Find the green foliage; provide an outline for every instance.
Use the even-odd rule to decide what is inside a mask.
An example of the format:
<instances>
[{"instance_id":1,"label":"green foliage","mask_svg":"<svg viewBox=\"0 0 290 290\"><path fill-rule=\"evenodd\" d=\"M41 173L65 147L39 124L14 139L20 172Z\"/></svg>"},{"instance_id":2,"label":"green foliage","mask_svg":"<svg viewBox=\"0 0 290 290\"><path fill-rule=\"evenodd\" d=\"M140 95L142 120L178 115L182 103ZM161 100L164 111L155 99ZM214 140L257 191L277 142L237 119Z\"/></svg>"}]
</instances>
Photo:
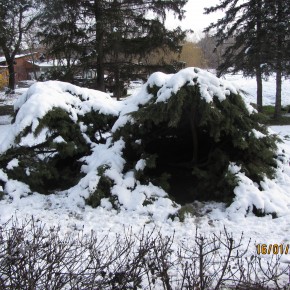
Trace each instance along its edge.
<instances>
[{"instance_id":1,"label":"green foliage","mask_svg":"<svg viewBox=\"0 0 290 290\"><path fill-rule=\"evenodd\" d=\"M111 198L111 188L114 184L112 180L104 174L109 167L105 165L106 166L100 166L98 169L98 174L100 177L96 190L90 195L88 199L86 199L86 203L94 208L99 206L101 202L101 199L106 198ZM114 201L113 204L115 204Z\"/></svg>"},{"instance_id":2,"label":"green foliage","mask_svg":"<svg viewBox=\"0 0 290 290\"><path fill-rule=\"evenodd\" d=\"M275 111L275 107L270 105L267 106L263 106L263 110L261 114L260 114L262 119L263 117L262 123L268 125L290 125L290 118L287 116L274 117ZM286 114L290 111L289 110L288 106L281 108L281 112L282 114Z\"/></svg>"},{"instance_id":3,"label":"green foliage","mask_svg":"<svg viewBox=\"0 0 290 290\"><path fill-rule=\"evenodd\" d=\"M290 118L287 116L279 116L281 117L277 117L275 118L273 117L267 118L266 123L265 121L266 124L271 126L276 125L290 125Z\"/></svg>"},{"instance_id":4,"label":"green foliage","mask_svg":"<svg viewBox=\"0 0 290 290\"><path fill-rule=\"evenodd\" d=\"M39 124L34 132L35 137L39 135L43 129L48 128L50 133L50 137L48 137L46 142L48 142L50 147L55 148L62 157L68 157L73 156L79 154L83 154L88 151L87 145L83 137L78 124L73 122L70 117L68 113L64 110L60 108L55 108L50 111L40 120ZM59 136L61 136L65 142L55 142L54 139Z\"/></svg>"},{"instance_id":5,"label":"green foliage","mask_svg":"<svg viewBox=\"0 0 290 290\"><path fill-rule=\"evenodd\" d=\"M68 112L61 108L54 108L46 113L44 117L39 120L39 124L33 132L31 126L26 127L16 138L17 145L13 148L9 149L6 153L0 156L0 164L1 168L6 168L8 162L15 158L19 160L19 165L7 171L9 178L15 179L24 182L29 185L32 191L48 194L56 190L61 190L69 188L75 185L83 175L81 172L81 163L79 160L90 153L90 147L80 128L80 123L87 128L86 135L92 142L100 143L104 143L105 139L102 135L108 131L117 117L100 114L92 109L91 111L79 117L77 122L72 120ZM33 133L35 138L46 131L46 137L44 141L34 146L25 146L21 145L21 140L29 134Z\"/></svg>"},{"instance_id":6,"label":"green foliage","mask_svg":"<svg viewBox=\"0 0 290 290\"><path fill-rule=\"evenodd\" d=\"M234 162L241 167L247 176L256 182L260 182L266 176L273 178L276 165L275 157L276 141L275 137L268 135L266 127L260 124L260 115L249 113L241 97L237 94L231 93L225 100L221 101L215 96L212 102L208 103L201 97L198 84L189 86L185 84L165 102L155 102L159 88L155 86L147 88L149 94L153 94L153 98L131 115L135 122L127 124L114 134L116 138L122 135L126 143L127 148L124 152L124 159L129 160L132 167L145 154L150 161L150 155L154 156L154 165L149 169L148 162L143 174L147 177L146 181L162 187L167 191L169 183L171 188L169 192L178 201L207 200L211 199L229 202L233 196L233 190L238 182L235 175L228 171L230 162ZM255 131L260 132L261 137L256 136ZM136 145L136 140L141 140L140 145ZM179 189L175 185L179 183Z\"/></svg>"},{"instance_id":7,"label":"green foliage","mask_svg":"<svg viewBox=\"0 0 290 290\"><path fill-rule=\"evenodd\" d=\"M266 26L267 20L269 13L267 6L263 0L257 1L247 0L242 3L232 0L221 0L219 4L211 7L205 8L205 13L208 14L222 10L226 11L223 17L214 23L211 23L204 31L211 34L211 36L215 41L215 46L220 47L221 49L219 60L218 69L219 73L224 73L227 71L243 71L244 74L253 76L257 73L261 74L265 73L265 74L269 73L268 58L269 57L268 42L264 41L265 36L268 35L269 30ZM237 16L242 13L241 17Z\"/></svg>"},{"instance_id":8,"label":"green foliage","mask_svg":"<svg viewBox=\"0 0 290 290\"><path fill-rule=\"evenodd\" d=\"M106 137L105 139L104 134L110 131L113 125L116 120L116 116L107 115L96 112L92 110L91 112L79 117L79 121L84 123L87 127L86 134L91 137L91 140L96 143L105 143Z\"/></svg>"},{"instance_id":9,"label":"green foliage","mask_svg":"<svg viewBox=\"0 0 290 290\"><path fill-rule=\"evenodd\" d=\"M121 97L123 87L122 82L130 78L135 74L146 73L155 64L149 63L146 56L159 50L164 50L178 52L181 48L181 42L186 38L186 32L179 27L169 31L164 24L166 16L165 11L173 13L181 19L184 17L183 8L187 0L148 1L136 0L110 1L101 0L95 1L64 0L62 1L52 0L44 3L39 35L43 44L49 48L49 54L60 60L65 59L68 71L75 75L81 73L80 67L87 69L97 69L96 88L105 91L105 83L104 75L105 71L113 76L114 84L106 84L112 89L117 98ZM148 13L152 16L148 18Z\"/></svg>"}]
</instances>

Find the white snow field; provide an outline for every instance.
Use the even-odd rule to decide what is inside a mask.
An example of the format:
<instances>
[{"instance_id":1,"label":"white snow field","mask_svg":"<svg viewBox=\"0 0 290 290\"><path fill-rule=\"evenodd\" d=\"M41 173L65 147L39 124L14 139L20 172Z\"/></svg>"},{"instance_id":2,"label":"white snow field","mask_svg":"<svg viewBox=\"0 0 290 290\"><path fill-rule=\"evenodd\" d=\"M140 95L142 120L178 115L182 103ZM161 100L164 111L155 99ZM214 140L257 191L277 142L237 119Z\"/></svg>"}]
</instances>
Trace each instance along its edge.
<instances>
[{"instance_id":1,"label":"white snow field","mask_svg":"<svg viewBox=\"0 0 290 290\"><path fill-rule=\"evenodd\" d=\"M108 144L95 146L92 155L86 158L87 165L83 169L86 175L77 186L67 191L46 196L37 193L29 194L29 188L24 184L17 181L9 181L4 188L5 196L0 202L0 224L7 222L12 216L17 217L20 221L33 215L34 219L40 221L49 227L59 225L62 233L71 232L76 234L80 231L89 232L93 230L100 236L117 233L123 233L124 229L132 228L133 233L138 233L144 225L149 231L156 227L165 236L171 236L175 231L174 242L175 249L182 242L186 242L190 246L197 230L206 236L223 231L224 227L238 239L243 232L246 240L244 246L251 237L249 255L256 254L255 244L290 244L290 136L290 126L274 126L269 129L280 136L283 140L278 149L279 154L283 152L286 157L287 162L280 162L277 171L276 178L272 180L265 179L261 184L262 190L241 172L235 164L231 164L231 170L239 175L240 183L236 188L234 202L228 207L222 203L210 202L204 203L194 202L195 212L193 216L189 216L183 221L167 219L167 215L175 211L171 202L165 198L166 192L152 185L145 188L139 185L133 192L128 189L134 181L131 176L122 176L116 171L121 170L123 161L117 153L123 148L121 141L108 151ZM0 152L4 152L14 141L15 135L30 123L33 128L37 126L37 120L56 104L70 112L72 118L76 118L80 111L88 110L93 106L104 112L121 115L113 130L129 121L126 113L134 110L139 104L148 100L151 96L145 95L143 88L138 88L138 93L118 103L110 98L106 94L63 83L51 81L34 85L15 102L15 107L20 109L14 124L0 125ZM94 209L84 204L83 197L87 196L90 187L94 188L97 182L95 172L97 167L102 162L110 162L112 166L111 175L117 182L115 193L122 201L123 207L117 211L113 209L109 201L104 199L100 207ZM203 70L198 76L205 96L209 102L214 94L225 99L228 90L234 91L241 89L248 92L244 97L247 103L255 102L255 83L253 79L244 78L240 75L226 76L226 80L219 80ZM192 77L195 71L188 69L174 76L157 73L147 81L163 86L157 101L166 101L172 91L176 90ZM275 93L275 77L270 77L264 84L264 104L273 104ZM283 86L283 105L290 105L290 80L285 80ZM250 210L254 205L258 208L264 208L267 213L276 212L278 218L273 218L270 214L263 217L257 217ZM144 195L154 194L159 197L157 202L147 207L141 206ZM87 101L81 104L68 91L87 96ZM282 266L290 264L290 255L282 255ZM22 141L28 144L39 142L31 136ZM0 167L0 179L7 180L7 176ZM9 166L17 166L17 159L10 161ZM270 256L261 256L266 262ZM288 279L286 274L283 278L287 283ZM39 107L40 98L43 106ZM10 119L4 119L7 124Z\"/></svg>"},{"instance_id":2,"label":"white snow field","mask_svg":"<svg viewBox=\"0 0 290 290\"><path fill-rule=\"evenodd\" d=\"M228 74L222 77L236 85L238 89L244 90L247 94L246 99L252 103L256 103L256 82L255 78L245 77L242 76L242 72L238 74ZM263 81L263 105L275 105L275 88L276 88L275 84L276 80L274 75L270 75L267 79ZM282 105L285 106L290 104L290 79L288 78L283 80L282 91Z\"/></svg>"}]
</instances>

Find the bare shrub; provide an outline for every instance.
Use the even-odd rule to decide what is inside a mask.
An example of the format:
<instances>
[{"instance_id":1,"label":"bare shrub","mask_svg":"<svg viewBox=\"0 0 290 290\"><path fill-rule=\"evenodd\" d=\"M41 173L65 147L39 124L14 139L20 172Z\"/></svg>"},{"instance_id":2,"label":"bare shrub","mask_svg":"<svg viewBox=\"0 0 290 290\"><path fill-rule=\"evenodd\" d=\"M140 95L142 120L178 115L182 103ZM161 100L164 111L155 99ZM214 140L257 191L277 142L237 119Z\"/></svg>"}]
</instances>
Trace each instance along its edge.
<instances>
[{"instance_id":1,"label":"bare shrub","mask_svg":"<svg viewBox=\"0 0 290 290\"><path fill-rule=\"evenodd\" d=\"M76 234L72 233L62 236L59 227L47 228L37 222L32 218L21 223L15 220L9 222L0 229L0 289L9 289L117 289L200 289L284 289L287 275L287 268L280 263L281 256L273 256L268 261L256 255L249 255L250 240L243 246L244 240L243 235L236 241L232 235L228 233L226 229L221 233L206 237L196 232L192 242L188 245L184 243L178 246L174 242L174 235L168 237L163 235L156 229L147 232L145 227L135 235L131 229L124 230L122 234L100 237L93 230L89 235L82 232Z\"/></svg>"},{"instance_id":2,"label":"bare shrub","mask_svg":"<svg viewBox=\"0 0 290 290\"><path fill-rule=\"evenodd\" d=\"M246 244L243 234L236 240L224 227L224 231L209 237L205 237L197 232L196 233L193 247L189 247L183 244L179 250L178 254L183 266L183 270L181 274L182 278L182 289L262 289L284 289L285 280L287 276L288 266L283 266L280 262L281 256L271 256L271 260L266 260L257 255L249 255L249 245L253 246L250 239Z\"/></svg>"}]
</instances>

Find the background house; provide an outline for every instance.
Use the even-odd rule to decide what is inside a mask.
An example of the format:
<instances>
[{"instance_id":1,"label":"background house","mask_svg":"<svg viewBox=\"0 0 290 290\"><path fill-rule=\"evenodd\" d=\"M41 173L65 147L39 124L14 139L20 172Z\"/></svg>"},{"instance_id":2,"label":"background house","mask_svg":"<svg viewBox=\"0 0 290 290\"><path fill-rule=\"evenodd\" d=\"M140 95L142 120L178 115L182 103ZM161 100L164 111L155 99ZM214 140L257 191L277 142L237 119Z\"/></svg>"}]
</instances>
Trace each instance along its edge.
<instances>
[{"instance_id":1,"label":"background house","mask_svg":"<svg viewBox=\"0 0 290 290\"><path fill-rule=\"evenodd\" d=\"M38 52L33 53L16 55L14 67L15 71L15 79L16 83L21 82L19 81L38 79L46 76L50 71L57 70L61 71L66 69L67 64L65 59L59 59L61 60L46 58L43 53ZM96 75L92 70L84 70L82 73L82 78L87 78L89 79ZM0 67L7 70L7 65L6 60L4 56L0 56Z\"/></svg>"},{"instance_id":2,"label":"background house","mask_svg":"<svg viewBox=\"0 0 290 290\"><path fill-rule=\"evenodd\" d=\"M15 80L17 84L20 81L27 80L31 79L31 72L37 71L37 67L32 63L33 59L37 58L38 53L30 53L28 54L24 54L16 55L15 58L14 68L15 72ZM0 66L8 68L7 67L7 65L5 57L1 56L3 57L0 57Z\"/></svg>"},{"instance_id":3,"label":"background house","mask_svg":"<svg viewBox=\"0 0 290 290\"><path fill-rule=\"evenodd\" d=\"M74 83L81 86L94 87L96 76L96 63L92 60L88 63L78 60L72 60L69 65L66 59L52 59L41 52L28 53L16 55L14 67L15 71L15 79L16 83L27 80L34 80L57 79ZM152 52L145 57L127 62L126 61L126 56L123 56L121 68L119 66L120 74L119 78L122 83L132 79L146 79L149 74L155 71L163 71L167 73L173 73L185 67L191 66L204 67L205 63L201 49L196 44L189 42L185 42L180 52L173 52L162 50L157 50ZM113 92L115 85L114 64L111 59L106 59L105 65L106 83L106 89ZM2 86L6 86L7 74L7 66L5 57L0 57ZM72 76L69 80L63 78L69 70L72 72ZM120 61L116 63L118 65Z\"/></svg>"}]
</instances>

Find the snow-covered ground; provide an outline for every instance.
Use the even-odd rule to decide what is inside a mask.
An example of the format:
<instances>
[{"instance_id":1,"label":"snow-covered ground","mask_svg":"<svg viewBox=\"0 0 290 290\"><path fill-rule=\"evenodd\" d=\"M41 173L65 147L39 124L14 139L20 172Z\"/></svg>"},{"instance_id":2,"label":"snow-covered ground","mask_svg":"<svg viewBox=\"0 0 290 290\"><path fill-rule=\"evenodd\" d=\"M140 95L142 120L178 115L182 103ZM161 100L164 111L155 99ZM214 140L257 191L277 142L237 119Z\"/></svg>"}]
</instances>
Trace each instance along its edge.
<instances>
[{"instance_id":1,"label":"snow-covered ground","mask_svg":"<svg viewBox=\"0 0 290 290\"><path fill-rule=\"evenodd\" d=\"M163 235L172 235L175 230L174 243L177 245L185 241L190 245L193 241L197 229L206 236L223 231L224 227L238 239L243 231L245 238L245 247L248 239L252 240L249 254L256 254L255 244L290 244L290 167L285 166L283 174L278 177L281 187L269 182L267 192L271 194L272 202L276 204L283 203L284 211L274 220L270 214L263 217L258 217L251 213L246 215L242 212L228 210L224 204L215 202L209 203L195 202L196 211L192 217L188 216L183 223L177 219L173 220L169 219L158 218L158 214L152 216L145 213L123 209L117 211L113 209L108 209L101 207L94 209L88 206L80 206L65 195L59 194L46 196L38 194L29 195L24 198L6 199L0 201L0 225L9 220L12 215L21 220L32 215L36 219L49 226L59 225L62 232L77 232L81 230L88 232L93 229L98 235L103 236L109 233L123 233L124 228L130 228L137 234L144 225L149 230L157 227ZM255 80L244 78L240 75L226 75L226 79L232 81L238 86L250 94L246 96L250 102L255 102ZM290 157L290 126L274 126L270 128L284 139L283 149ZM271 76L268 81L264 83L264 104L273 104L275 93L275 79ZM0 126L0 143L4 141L11 128L8 117L1 117L0 124L7 124ZM286 80L283 86L283 105L290 105L290 81ZM290 255L283 255L282 260L285 265L290 264ZM283 202L278 200L280 196L286 197ZM6 100L11 104L15 100Z\"/></svg>"},{"instance_id":2,"label":"snow-covered ground","mask_svg":"<svg viewBox=\"0 0 290 290\"><path fill-rule=\"evenodd\" d=\"M249 78L243 77L241 73L239 74L233 74L235 75L228 74L223 77L227 80L237 85L236 86L247 93L246 98L252 103L256 103L256 82L255 78ZM263 81L263 105L275 105L275 76L272 75L268 77L268 79ZM282 91L282 105L285 106L290 104L290 81L289 77L283 80Z\"/></svg>"}]
</instances>

